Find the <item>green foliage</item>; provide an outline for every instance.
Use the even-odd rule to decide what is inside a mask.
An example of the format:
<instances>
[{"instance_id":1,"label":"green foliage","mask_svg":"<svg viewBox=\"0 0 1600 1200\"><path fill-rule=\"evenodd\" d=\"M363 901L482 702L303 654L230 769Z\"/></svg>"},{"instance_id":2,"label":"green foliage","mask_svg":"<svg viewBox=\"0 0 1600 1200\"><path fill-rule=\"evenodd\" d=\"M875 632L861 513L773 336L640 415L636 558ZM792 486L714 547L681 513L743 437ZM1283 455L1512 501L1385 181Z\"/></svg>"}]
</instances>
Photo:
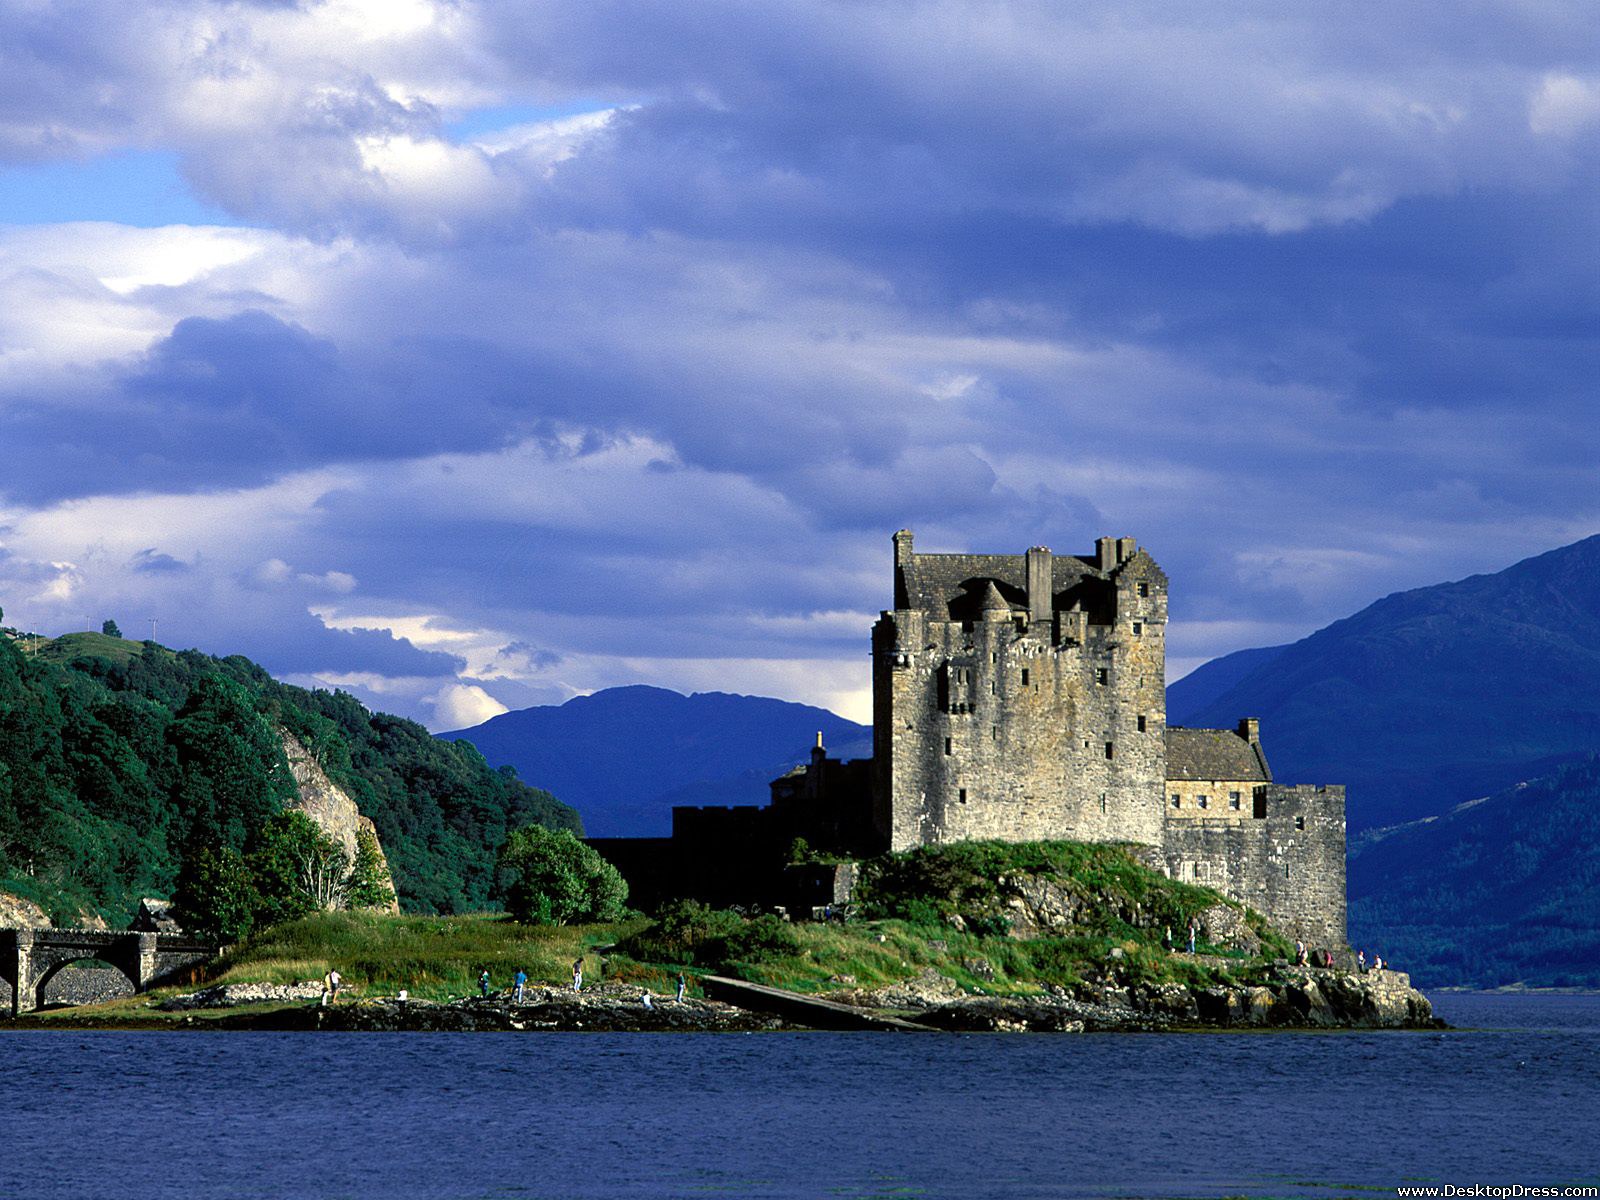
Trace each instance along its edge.
<instances>
[{"instance_id":1,"label":"green foliage","mask_svg":"<svg viewBox=\"0 0 1600 1200\"><path fill-rule=\"evenodd\" d=\"M737 964L753 965L770 963L802 953L803 945L795 927L768 913L749 919L731 911L716 910L693 900L682 900L663 905L654 922L620 945L618 950L632 960L708 968L720 971L738 971Z\"/></svg>"},{"instance_id":2,"label":"green foliage","mask_svg":"<svg viewBox=\"0 0 1600 1200\"><path fill-rule=\"evenodd\" d=\"M288 812L276 815L263 824L248 859L259 898L254 924L259 928L343 906L349 865L344 849L302 812Z\"/></svg>"},{"instance_id":3,"label":"green foliage","mask_svg":"<svg viewBox=\"0 0 1600 1200\"><path fill-rule=\"evenodd\" d=\"M629 888L616 868L567 830L552 830L537 826L528 826L511 832L499 855L496 871L498 893L515 919L528 924L566 924L619 919L623 914Z\"/></svg>"},{"instance_id":4,"label":"green foliage","mask_svg":"<svg viewBox=\"0 0 1600 1200\"><path fill-rule=\"evenodd\" d=\"M178 880L176 903L179 919L187 932L205 939L224 943L236 941L250 932L260 903L251 871L241 854L230 848L215 850L201 847L187 857Z\"/></svg>"},{"instance_id":5,"label":"green foliage","mask_svg":"<svg viewBox=\"0 0 1600 1200\"><path fill-rule=\"evenodd\" d=\"M357 834L357 848L348 883L346 901L350 908L386 908L394 901L394 895L376 838L368 828L362 827Z\"/></svg>"},{"instance_id":6,"label":"green foliage","mask_svg":"<svg viewBox=\"0 0 1600 1200\"><path fill-rule=\"evenodd\" d=\"M1034 875L1051 879L1083 898L1099 927L1126 926L1125 917L1138 913L1143 925L1184 927L1191 916L1222 899L1211 890L1175 882L1141 864L1124 845L1044 841L1027 843L967 842L925 846L866 862L857 898L866 917L896 919L920 926L948 926L956 916L978 936L1002 936L1009 930L1009 919L999 906L999 880L1007 876Z\"/></svg>"},{"instance_id":7,"label":"green foliage","mask_svg":"<svg viewBox=\"0 0 1600 1200\"><path fill-rule=\"evenodd\" d=\"M120 639L122 634L115 621L111 619L108 619L103 622L101 631L105 636Z\"/></svg>"},{"instance_id":8,"label":"green foliage","mask_svg":"<svg viewBox=\"0 0 1600 1200\"><path fill-rule=\"evenodd\" d=\"M185 861L205 848L248 854L258 833L294 792L278 730L291 731L377 826L403 906L427 912L469 911L490 905L495 856L509 828L532 823L582 831L576 814L547 794L523 784L511 772L492 770L470 743L442 743L413 722L370 712L345 692L309 691L280 683L244 657L218 658L95 633L76 633L45 642L33 658L0 637L0 888L35 897L54 917L69 922L96 910L115 923L129 919L141 895L172 895Z\"/></svg>"}]
</instances>

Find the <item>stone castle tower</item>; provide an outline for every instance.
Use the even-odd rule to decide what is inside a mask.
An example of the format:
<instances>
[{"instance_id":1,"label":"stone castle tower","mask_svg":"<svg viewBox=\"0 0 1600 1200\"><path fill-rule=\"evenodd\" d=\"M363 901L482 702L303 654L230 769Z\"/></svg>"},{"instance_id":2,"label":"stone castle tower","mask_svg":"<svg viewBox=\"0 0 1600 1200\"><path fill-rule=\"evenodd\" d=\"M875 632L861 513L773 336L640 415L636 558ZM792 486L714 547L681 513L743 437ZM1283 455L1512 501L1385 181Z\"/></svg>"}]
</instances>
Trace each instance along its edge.
<instances>
[{"instance_id":1,"label":"stone castle tower","mask_svg":"<svg viewBox=\"0 0 1600 1200\"><path fill-rule=\"evenodd\" d=\"M883 613L874 630L874 824L890 849L969 839L1129 841L1160 845L1164 823L1166 575L1130 538L1101 538L1092 558L1057 556L1038 546L1021 555L920 554L914 550L911 532L895 534L895 608Z\"/></svg>"},{"instance_id":2,"label":"stone castle tower","mask_svg":"<svg viewBox=\"0 0 1600 1200\"><path fill-rule=\"evenodd\" d=\"M843 900L843 892L797 899L778 885L786 850L795 838L845 858L964 840L1129 842L1173 878L1209 886L1264 913L1292 936L1332 949L1346 942L1344 789L1275 784L1255 719L1225 730L1167 727L1164 672L1169 579L1131 537L1101 537L1089 556L1056 555L1042 546L1014 554L919 554L910 531L894 534L893 608L883 611L872 632L873 756L845 763L828 757L819 740L809 760L773 781L767 808L675 807L671 839L595 839L594 845L621 867L640 897L693 895L720 903L819 904Z\"/></svg>"},{"instance_id":3,"label":"stone castle tower","mask_svg":"<svg viewBox=\"0 0 1600 1200\"><path fill-rule=\"evenodd\" d=\"M1209 886L1257 908L1290 932L1322 945L1342 946L1346 937L1344 789L1274 784L1256 720L1246 717L1232 731L1167 727L1164 664L1169 579L1131 537L1100 537L1091 556L1059 556L1040 546L1015 555L918 554L910 530L894 535L894 608L883 612L873 630L874 755L871 764L872 827L879 847L897 851L925 844L978 839L1116 841L1149 846L1172 877Z\"/></svg>"}]
</instances>

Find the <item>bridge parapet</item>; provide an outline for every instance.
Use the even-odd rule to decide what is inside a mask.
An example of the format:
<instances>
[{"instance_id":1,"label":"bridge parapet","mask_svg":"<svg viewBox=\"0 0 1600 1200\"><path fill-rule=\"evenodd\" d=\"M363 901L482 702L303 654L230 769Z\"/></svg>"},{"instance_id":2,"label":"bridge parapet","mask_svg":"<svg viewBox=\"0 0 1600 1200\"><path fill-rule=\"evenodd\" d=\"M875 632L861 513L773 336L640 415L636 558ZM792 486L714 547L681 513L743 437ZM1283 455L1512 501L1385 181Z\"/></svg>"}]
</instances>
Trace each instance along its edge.
<instances>
[{"instance_id":1,"label":"bridge parapet","mask_svg":"<svg viewBox=\"0 0 1600 1200\"><path fill-rule=\"evenodd\" d=\"M0 980L11 987L11 1015L15 1017L36 1009L45 986L58 971L73 962L96 958L121 971L140 993L214 958L219 946L180 935L139 932L115 932L77 929L47 930L0 930Z\"/></svg>"}]
</instances>

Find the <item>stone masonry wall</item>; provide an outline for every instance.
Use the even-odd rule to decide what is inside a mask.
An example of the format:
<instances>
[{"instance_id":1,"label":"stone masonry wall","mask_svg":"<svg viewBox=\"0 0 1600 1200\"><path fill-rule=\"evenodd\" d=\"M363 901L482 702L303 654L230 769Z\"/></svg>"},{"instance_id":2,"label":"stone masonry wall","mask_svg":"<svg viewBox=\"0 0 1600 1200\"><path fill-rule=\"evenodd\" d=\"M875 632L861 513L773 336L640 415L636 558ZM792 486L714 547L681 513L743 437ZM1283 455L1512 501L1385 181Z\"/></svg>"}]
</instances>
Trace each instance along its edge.
<instances>
[{"instance_id":1,"label":"stone masonry wall","mask_svg":"<svg viewBox=\"0 0 1600 1200\"><path fill-rule=\"evenodd\" d=\"M1346 946L1344 788L1326 787L1268 785L1265 790L1266 818L1190 817L1166 821L1164 853L1169 876L1182 881L1212 887L1259 910L1289 936L1303 938L1309 945L1336 951Z\"/></svg>"},{"instance_id":2,"label":"stone masonry wall","mask_svg":"<svg viewBox=\"0 0 1600 1200\"><path fill-rule=\"evenodd\" d=\"M996 606L964 621L917 609L884 613L874 634L877 826L890 849L970 839L1030 840L1052 838L1161 843L1165 770L1164 638L1167 580L1147 554L1138 553L1103 573L1088 571L1110 609L1093 614L1059 609L1055 597L1029 598L1028 609ZM1026 579L1025 556L1018 555L1007 575Z\"/></svg>"}]
</instances>

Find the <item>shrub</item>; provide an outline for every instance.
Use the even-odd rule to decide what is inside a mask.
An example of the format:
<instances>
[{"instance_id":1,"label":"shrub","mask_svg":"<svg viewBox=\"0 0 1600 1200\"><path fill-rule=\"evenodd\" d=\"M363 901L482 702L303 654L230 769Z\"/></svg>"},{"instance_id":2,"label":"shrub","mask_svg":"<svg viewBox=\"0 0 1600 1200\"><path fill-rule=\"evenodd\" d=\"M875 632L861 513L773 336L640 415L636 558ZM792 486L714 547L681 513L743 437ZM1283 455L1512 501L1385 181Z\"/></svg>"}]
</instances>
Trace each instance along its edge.
<instances>
[{"instance_id":1,"label":"shrub","mask_svg":"<svg viewBox=\"0 0 1600 1200\"><path fill-rule=\"evenodd\" d=\"M514 919L525 924L562 924L618 920L624 915L628 886L616 868L570 832L529 825L510 833L496 864L496 891Z\"/></svg>"}]
</instances>

